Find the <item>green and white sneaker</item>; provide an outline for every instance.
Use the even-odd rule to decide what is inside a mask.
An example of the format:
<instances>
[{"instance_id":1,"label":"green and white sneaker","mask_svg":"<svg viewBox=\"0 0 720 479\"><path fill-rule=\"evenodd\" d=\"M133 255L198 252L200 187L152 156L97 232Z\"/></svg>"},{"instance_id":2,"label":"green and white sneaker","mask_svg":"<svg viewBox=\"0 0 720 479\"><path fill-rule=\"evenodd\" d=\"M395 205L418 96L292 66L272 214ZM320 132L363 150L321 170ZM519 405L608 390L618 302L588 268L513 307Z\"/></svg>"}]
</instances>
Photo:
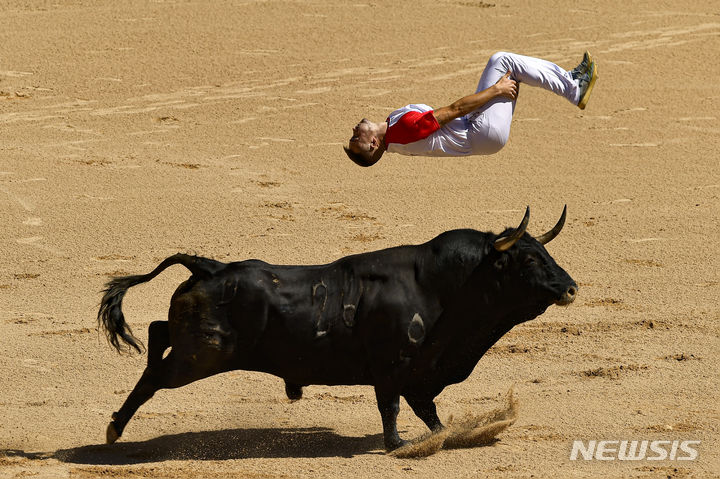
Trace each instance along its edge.
<instances>
[{"instance_id":1,"label":"green and white sneaker","mask_svg":"<svg viewBox=\"0 0 720 479\"><path fill-rule=\"evenodd\" d=\"M574 69L570 71L573 79L578 79L580 76L588 71L589 66L593 61L592 57L588 51L586 51L583 56L582 61Z\"/></svg>"},{"instance_id":2,"label":"green and white sneaker","mask_svg":"<svg viewBox=\"0 0 720 479\"><path fill-rule=\"evenodd\" d=\"M571 73L578 83L580 93L578 105L577 106L581 109L585 109L586 106L595 83L598 77L597 70L597 66L590 54L586 52L582 62ZM581 71L583 67L585 70Z\"/></svg>"}]
</instances>

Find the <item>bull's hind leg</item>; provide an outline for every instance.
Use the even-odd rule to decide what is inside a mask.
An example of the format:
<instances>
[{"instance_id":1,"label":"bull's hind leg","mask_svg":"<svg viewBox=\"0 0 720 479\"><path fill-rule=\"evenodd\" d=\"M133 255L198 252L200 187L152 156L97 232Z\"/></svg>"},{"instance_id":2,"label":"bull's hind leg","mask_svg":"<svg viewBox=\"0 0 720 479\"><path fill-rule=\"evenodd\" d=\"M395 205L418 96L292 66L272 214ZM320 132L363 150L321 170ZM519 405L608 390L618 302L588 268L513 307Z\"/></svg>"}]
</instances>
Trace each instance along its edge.
<instances>
[{"instance_id":1,"label":"bull's hind leg","mask_svg":"<svg viewBox=\"0 0 720 479\"><path fill-rule=\"evenodd\" d=\"M148 331L148 345L147 352L148 356L147 367L143 375L119 412L112 413L112 422L107 426L106 439L109 444L114 443L121 434L125 426L139 406L149 399L159 387L152 388L157 381L152 378L162 367L163 354L170 345L168 321L155 321L150 324Z\"/></svg>"},{"instance_id":2,"label":"bull's hind leg","mask_svg":"<svg viewBox=\"0 0 720 479\"><path fill-rule=\"evenodd\" d=\"M163 358L164 353L170 345L168 321L157 321L150 324L148 342L148 365L140 379L120 409L112 415L112 420L108 426L106 433L107 444L113 444L121 435L125 427L140 406L149 400L159 389L178 388L200 379L208 377L223 371L218 365L224 364L213 353L205 349L196 350L193 358L189 358L187 354L179 354L173 347L167 357Z\"/></svg>"},{"instance_id":3,"label":"bull's hind leg","mask_svg":"<svg viewBox=\"0 0 720 479\"><path fill-rule=\"evenodd\" d=\"M163 363L163 354L170 345L168 321L155 321L150 324L148 331L148 345L147 352L148 356L147 367L138 383L120 410L112 415L112 421L108 426L106 433L106 439L109 444L114 443L122 433L123 429L138 407L151 398L155 391L159 389L157 375L162 375Z\"/></svg>"},{"instance_id":4,"label":"bull's hind leg","mask_svg":"<svg viewBox=\"0 0 720 479\"><path fill-rule=\"evenodd\" d=\"M122 434L125 427L136 411L160 389L177 388L224 371L215 367L211 368L204 365L211 364L218 364L215 362L205 361L201 359L179 358L175 351L171 349L170 353L158 363L150 365L146 368L137 384L119 410L112 415L112 420L108 426L106 433L107 444L113 444Z\"/></svg>"},{"instance_id":5,"label":"bull's hind leg","mask_svg":"<svg viewBox=\"0 0 720 479\"><path fill-rule=\"evenodd\" d=\"M170 346L170 342L168 321L154 321L149 325L148 336L148 350L147 348L148 359L147 363L148 367L156 366L161 362L164 353Z\"/></svg>"},{"instance_id":6,"label":"bull's hind leg","mask_svg":"<svg viewBox=\"0 0 720 479\"><path fill-rule=\"evenodd\" d=\"M161 388L161 374L162 367L158 366L153 368L147 367L140 379L120 409L112 414L112 420L109 424L106 431L106 442L110 444L114 443L121 435L127 423L141 405L151 398L157 390Z\"/></svg>"}]
</instances>

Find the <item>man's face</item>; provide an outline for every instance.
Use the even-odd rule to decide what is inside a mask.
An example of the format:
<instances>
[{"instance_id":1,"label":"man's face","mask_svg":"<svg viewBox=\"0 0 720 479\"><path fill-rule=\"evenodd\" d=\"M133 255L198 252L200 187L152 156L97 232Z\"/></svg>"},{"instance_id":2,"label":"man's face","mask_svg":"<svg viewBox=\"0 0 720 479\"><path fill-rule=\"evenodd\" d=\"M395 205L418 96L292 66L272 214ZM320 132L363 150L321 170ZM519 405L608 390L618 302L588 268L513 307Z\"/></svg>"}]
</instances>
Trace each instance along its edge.
<instances>
[{"instance_id":1,"label":"man's face","mask_svg":"<svg viewBox=\"0 0 720 479\"><path fill-rule=\"evenodd\" d=\"M373 139L375 136L372 127L373 123L364 118L353 128L353 134L349 141L349 145L348 148L355 153L359 153L371 151L372 147Z\"/></svg>"}]
</instances>

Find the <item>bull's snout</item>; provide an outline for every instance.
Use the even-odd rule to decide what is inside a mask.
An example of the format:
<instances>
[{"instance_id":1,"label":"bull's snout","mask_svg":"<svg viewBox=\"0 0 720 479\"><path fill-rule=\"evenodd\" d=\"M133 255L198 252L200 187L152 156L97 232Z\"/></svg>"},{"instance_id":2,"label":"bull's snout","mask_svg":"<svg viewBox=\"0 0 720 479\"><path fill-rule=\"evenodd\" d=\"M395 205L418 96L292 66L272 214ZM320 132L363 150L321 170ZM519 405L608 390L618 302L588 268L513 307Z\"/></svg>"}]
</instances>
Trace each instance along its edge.
<instances>
[{"instance_id":1,"label":"bull's snout","mask_svg":"<svg viewBox=\"0 0 720 479\"><path fill-rule=\"evenodd\" d=\"M556 303L558 305L568 305L574 301L577 293L577 289L578 289L576 285L570 285L564 293Z\"/></svg>"}]
</instances>

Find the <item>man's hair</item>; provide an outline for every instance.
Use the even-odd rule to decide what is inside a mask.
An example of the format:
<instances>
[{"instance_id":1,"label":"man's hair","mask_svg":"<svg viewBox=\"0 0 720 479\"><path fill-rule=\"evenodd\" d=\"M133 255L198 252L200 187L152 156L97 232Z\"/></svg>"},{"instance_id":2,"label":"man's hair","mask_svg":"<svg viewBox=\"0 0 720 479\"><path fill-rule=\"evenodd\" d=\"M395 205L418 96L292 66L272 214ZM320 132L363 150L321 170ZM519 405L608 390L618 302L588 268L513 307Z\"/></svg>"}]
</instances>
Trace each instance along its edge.
<instances>
[{"instance_id":1,"label":"man's hair","mask_svg":"<svg viewBox=\"0 0 720 479\"><path fill-rule=\"evenodd\" d=\"M353 151L346 147L343 147L345 152L350 159L356 164L362 167L370 167L378 161L382 155L383 151L377 151L373 154L374 153L368 152L358 153Z\"/></svg>"}]
</instances>

